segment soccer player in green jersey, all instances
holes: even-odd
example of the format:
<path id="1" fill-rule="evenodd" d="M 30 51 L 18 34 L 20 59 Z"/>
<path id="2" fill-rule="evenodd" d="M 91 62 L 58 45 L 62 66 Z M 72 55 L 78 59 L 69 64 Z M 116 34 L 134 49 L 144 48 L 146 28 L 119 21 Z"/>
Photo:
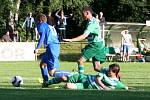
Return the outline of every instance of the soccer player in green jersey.
<path id="1" fill-rule="evenodd" d="M 62 39 L 65 41 L 71 42 L 75 41 L 79 41 L 85 39 L 89 40 L 88 41 L 88 46 L 87 44 L 83 50 L 82 49 L 82 54 L 78 61 L 78 69 L 79 73 L 83 73 L 84 71 L 84 62 L 89 59 L 92 58 L 93 66 L 95 71 L 100 71 L 101 67 L 101 63 L 104 62 L 105 62 L 106 58 L 105 47 L 102 39 L 101 36 L 100 26 L 98 22 L 95 17 L 92 16 L 92 9 L 88 7 L 85 7 L 82 12 L 83 18 L 88 21 L 87 22 L 86 28 L 83 34 L 77 37 L 70 39 Z"/>
<path id="2" fill-rule="evenodd" d="M 92 89 L 105 90 L 120 89 L 124 89 L 128 90 L 128 87 L 123 84 L 118 78 L 118 74 L 120 70 L 120 68 L 118 64 L 112 64 L 108 67 L 110 68 L 104 68 L 97 74 L 99 75 L 89 75 L 77 73 L 67 77 L 66 76 L 59 78 L 61 77 L 57 78 L 53 78 L 52 80 L 49 80 L 49 86 L 50 84 L 54 84 L 64 81 L 65 83 L 65 81 L 67 82 L 65 87 L 69 89 Z"/>

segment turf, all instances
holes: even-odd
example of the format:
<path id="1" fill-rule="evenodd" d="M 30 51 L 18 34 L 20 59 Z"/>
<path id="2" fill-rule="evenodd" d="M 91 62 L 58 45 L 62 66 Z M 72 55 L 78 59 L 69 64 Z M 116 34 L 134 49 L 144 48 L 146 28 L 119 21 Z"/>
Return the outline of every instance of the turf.
<path id="1" fill-rule="evenodd" d="M 41 88 L 41 84 L 38 83 L 38 78 L 40 78 L 41 77 L 40 70 L 38 66 L 39 65 L 39 61 L 34 61 L 36 62 L 0 62 L 0 100 L 43 100 L 78 100 L 82 99 L 87 100 L 99 100 L 97 99 L 106 100 L 135 100 L 150 100 L 150 67 L 150 63 L 139 63 L 135 62 L 129 63 L 118 63 L 121 67 L 122 82 L 132 88 L 128 91 L 122 90 L 108 91 L 88 90 L 66 90 L 62 88 L 63 84 L 63 83 L 56 85 L 48 86 L 50 87 L 45 89 Z M 24 84 L 19 88 L 13 87 L 10 81 L 13 76 L 16 76 L 14 75 L 19 75 L 23 77 L 24 81 Z M 61 62 L 61 68 L 59 69 L 65 69 L 70 71 L 75 70 L 77 65 L 76 62 Z M 86 66 L 85 73 L 90 74 L 97 74 L 93 70 L 91 62 L 89 62 L 84 65 Z M 108 62 L 103 64 L 103 66 L 107 66 L 114 62 Z"/>

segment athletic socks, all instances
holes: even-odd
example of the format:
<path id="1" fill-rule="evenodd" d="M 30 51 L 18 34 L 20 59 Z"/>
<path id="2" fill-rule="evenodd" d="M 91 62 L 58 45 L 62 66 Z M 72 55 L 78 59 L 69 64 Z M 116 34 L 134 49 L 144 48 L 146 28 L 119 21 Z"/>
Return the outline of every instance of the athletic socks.
<path id="1" fill-rule="evenodd" d="M 57 70 L 55 71 L 53 76 L 59 78 L 61 78 L 63 76 L 68 76 L 72 75 L 69 71 L 61 70 Z"/>
<path id="2" fill-rule="evenodd" d="M 41 73 L 43 78 L 43 82 L 49 81 L 48 80 L 49 74 L 47 68 L 48 67 L 43 67 L 45 68 L 41 68 Z"/>
<path id="3" fill-rule="evenodd" d="M 81 73 L 79 74 L 84 73 L 84 66 L 83 65 L 79 65 L 78 68 L 78 72 Z"/>
<path id="4" fill-rule="evenodd" d="M 67 77 L 72 75 L 73 74 L 68 71 L 62 70 L 56 70 L 54 73 L 53 77 L 55 78 L 52 78 L 52 79 L 48 81 L 48 85 L 57 84 L 63 81 L 62 78 L 64 76 L 66 76 Z"/>
<path id="5" fill-rule="evenodd" d="M 48 85 L 57 84 L 61 82 L 62 82 L 61 78 L 52 78 L 52 79 L 48 81 Z"/>

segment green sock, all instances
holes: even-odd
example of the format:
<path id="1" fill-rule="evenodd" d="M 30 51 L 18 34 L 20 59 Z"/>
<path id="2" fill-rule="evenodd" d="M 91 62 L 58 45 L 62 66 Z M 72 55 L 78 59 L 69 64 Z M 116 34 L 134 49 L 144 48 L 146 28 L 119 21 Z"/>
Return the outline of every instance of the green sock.
<path id="1" fill-rule="evenodd" d="M 48 81 L 49 86 L 50 85 L 55 84 L 57 84 L 63 81 L 59 78 L 52 78 L 52 79 Z"/>
<path id="2" fill-rule="evenodd" d="M 84 66 L 83 65 L 79 65 L 78 68 L 79 73 L 84 73 Z"/>

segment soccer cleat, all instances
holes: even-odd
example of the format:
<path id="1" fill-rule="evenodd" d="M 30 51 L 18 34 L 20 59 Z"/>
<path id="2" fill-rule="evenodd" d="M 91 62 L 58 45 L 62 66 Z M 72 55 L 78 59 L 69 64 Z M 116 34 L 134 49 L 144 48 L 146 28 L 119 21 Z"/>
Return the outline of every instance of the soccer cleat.
<path id="1" fill-rule="evenodd" d="M 44 88 L 48 87 L 49 83 L 48 85 L 48 82 L 44 82 L 42 78 L 39 78 L 38 81 L 41 85 L 42 84 L 43 89 Z"/>
<path id="2" fill-rule="evenodd" d="M 50 85 L 46 82 L 43 82 L 42 85 L 43 88 L 46 88 Z"/>
<path id="3" fill-rule="evenodd" d="M 43 79 L 42 78 L 38 78 L 38 82 L 41 84 L 43 84 Z"/>

